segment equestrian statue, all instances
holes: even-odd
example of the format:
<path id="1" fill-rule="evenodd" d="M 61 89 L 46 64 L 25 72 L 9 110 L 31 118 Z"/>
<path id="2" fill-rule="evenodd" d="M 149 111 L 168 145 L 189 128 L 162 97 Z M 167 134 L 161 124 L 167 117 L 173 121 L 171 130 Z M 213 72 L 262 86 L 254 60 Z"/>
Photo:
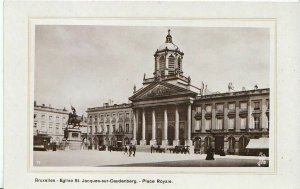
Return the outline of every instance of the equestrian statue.
<path id="1" fill-rule="evenodd" d="M 69 113 L 69 117 L 67 123 L 67 128 L 70 125 L 74 126 L 71 128 L 77 127 L 75 126 L 81 127 L 80 123 L 83 121 L 83 114 L 82 116 L 78 116 L 76 113 L 76 109 L 72 106 L 71 107 L 73 113 Z"/>

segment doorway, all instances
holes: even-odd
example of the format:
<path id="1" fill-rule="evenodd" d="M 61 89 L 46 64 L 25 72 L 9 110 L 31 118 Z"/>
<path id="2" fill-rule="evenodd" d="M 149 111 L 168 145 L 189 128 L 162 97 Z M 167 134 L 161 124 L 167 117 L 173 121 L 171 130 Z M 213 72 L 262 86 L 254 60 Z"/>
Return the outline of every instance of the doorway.
<path id="1" fill-rule="evenodd" d="M 221 149 L 224 149 L 224 136 L 216 136 L 215 139 L 215 152 L 216 154 L 220 154 Z"/>

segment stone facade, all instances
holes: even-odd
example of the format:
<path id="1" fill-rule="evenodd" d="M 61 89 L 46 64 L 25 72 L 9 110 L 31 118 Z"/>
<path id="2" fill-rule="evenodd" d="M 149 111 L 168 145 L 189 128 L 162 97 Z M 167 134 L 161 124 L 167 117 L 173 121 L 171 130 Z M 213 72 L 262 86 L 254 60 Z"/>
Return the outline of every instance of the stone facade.
<path id="1" fill-rule="evenodd" d="M 257 85 L 253 90 L 234 91 L 223 93 L 213 93 L 208 90 L 206 86 L 197 87 L 191 84 L 191 78 L 183 75 L 182 62 L 184 53 L 173 43 L 171 35 L 169 31 L 165 42 L 158 48 L 154 54 L 154 73 L 152 78 L 147 78 L 144 74 L 143 83 L 143 87 L 137 90 L 134 86 L 133 95 L 128 99 L 133 103 L 95 108 L 89 108 L 87 111 L 89 117 L 90 129 L 90 140 L 95 140 L 94 144 L 111 144 L 112 138 L 119 140 L 124 141 L 125 135 L 133 143 L 139 145 L 156 145 L 169 146 L 184 145 L 189 146 L 196 152 L 204 153 L 208 147 L 214 148 L 217 154 L 222 149 L 228 154 L 244 154 L 246 146 L 251 138 L 269 137 L 269 89 L 258 89 Z M 129 134 L 122 133 L 120 138 L 114 133 L 113 124 L 117 129 L 120 122 L 122 127 L 128 122 L 129 128 Z M 123 116 L 127 111 L 129 114 L 129 118 L 127 122 L 123 120 L 119 121 L 118 116 L 121 112 Z"/>
<path id="2" fill-rule="evenodd" d="M 34 117 L 33 134 L 35 135 L 39 134 L 43 134 L 51 137 L 54 142 L 60 143 L 64 137 L 64 130 L 67 126 L 68 114 L 70 113 L 65 109 L 58 109 L 51 107 L 51 105 L 47 106 L 43 105 L 37 105 L 35 101 L 34 106 Z"/>
<path id="3" fill-rule="evenodd" d="M 86 112 L 87 112 L 87 116 L 88 120 L 87 122 L 88 134 L 88 143 L 91 149 L 96 149 L 100 146 L 105 145 L 117 145 L 117 143 L 128 144 L 132 141 L 133 125 L 133 118 L 132 113 L 131 104 L 111 105 L 106 104 L 106 105 L 102 107 L 88 108 Z"/>

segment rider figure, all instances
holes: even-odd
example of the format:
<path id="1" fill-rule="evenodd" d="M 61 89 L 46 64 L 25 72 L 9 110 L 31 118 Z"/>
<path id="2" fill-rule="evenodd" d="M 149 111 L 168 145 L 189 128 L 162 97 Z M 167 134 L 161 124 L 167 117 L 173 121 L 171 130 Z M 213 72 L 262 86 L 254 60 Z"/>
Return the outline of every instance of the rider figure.
<path id="1" fill-rule="evenodd" d="M 73 111 L 73 116 L 76 117 L 76 110 L 71 104 L 72 113 Z"/>

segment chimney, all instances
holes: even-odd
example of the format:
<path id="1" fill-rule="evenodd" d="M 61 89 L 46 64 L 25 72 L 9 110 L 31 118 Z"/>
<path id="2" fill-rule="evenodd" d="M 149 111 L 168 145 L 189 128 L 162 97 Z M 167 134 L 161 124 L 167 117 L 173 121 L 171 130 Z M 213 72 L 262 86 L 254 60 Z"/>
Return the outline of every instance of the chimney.
<path id="1" fill-rule="evenodd" d="M 51 104 L 49 104 L 50 109 L 51 108 Z"/>
<path id="2" fill-rule="evenodd" d="M 35 100 L 34 102 L 34 106 L 37 106 L 37 102 Z"/>
<path id="3" fill-rule="evenodd" d="M 42 104 L 43 107 L 45 107 L 45 104 Z"/>

